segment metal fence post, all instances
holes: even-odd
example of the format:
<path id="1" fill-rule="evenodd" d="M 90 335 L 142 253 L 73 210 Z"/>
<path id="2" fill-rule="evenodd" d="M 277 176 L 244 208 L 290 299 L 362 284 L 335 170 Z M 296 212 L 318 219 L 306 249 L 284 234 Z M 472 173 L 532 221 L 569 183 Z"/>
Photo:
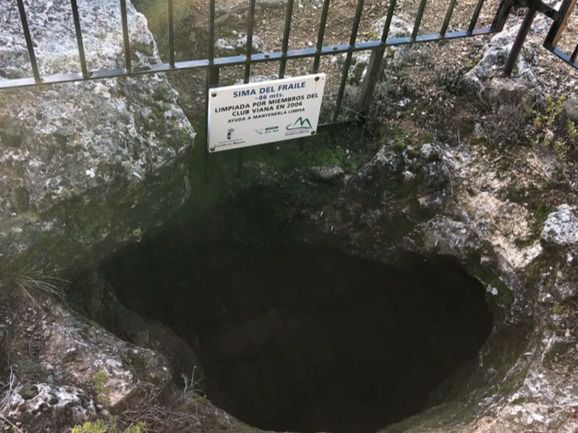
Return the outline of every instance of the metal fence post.
<path id="1" fill-rule="evenodd" d="M 361 116 L 365 116 L 369 110 L 371 99 L 378 81 L 384 68 L 384 59 L 386 48 L 387 47 L 383 46 L 378 49 L 373 51 L 370 57 L 366 74 L 362 82 L 358 110 Z"/>
<path id="2" fill-rule="evenodd" d="M 530 0 L 528 11 L 520 28 L 520 30 L 512 47 L 503 72 L 509 77 L 512 73 L 515 65 L 522 49 L 525 41 L 531 29 L 534 20 L 537 14 L 539 7 L 539 0 Z"/>
<path id="3" fill-rule="evenodd" d="M 381 43 L 379 48 L 372 51 L 368 65 L 366 75 L 362 83 L 358 109 L 361 116 L 365 116 L 368 112 L 371 99 L 377 83 L 383 70 L 384 57 L 387 46 L 387 42 L 396 5 L 396 0 L 390 0 L 388 11 L 384 22 L 384 26 L 381 37 Z"/>
<path id="4" fill-rule="evenodd" d="M 553 25 L 545 41 L 544 46 L 549 49 L 552 49 L 556 47 L 565 29 L 577 3 L 577 0 L 564 0 L 560 8 L 558 17 L 556 21 Z"/>
<path id="5" fill-rule="evenodd" d="M 516 0 L 502 0 L 499 7 L 492 24 L 491 29 L 492 32 L 501 32 L 503 29 L 507 20 L 511 10 Z"/>

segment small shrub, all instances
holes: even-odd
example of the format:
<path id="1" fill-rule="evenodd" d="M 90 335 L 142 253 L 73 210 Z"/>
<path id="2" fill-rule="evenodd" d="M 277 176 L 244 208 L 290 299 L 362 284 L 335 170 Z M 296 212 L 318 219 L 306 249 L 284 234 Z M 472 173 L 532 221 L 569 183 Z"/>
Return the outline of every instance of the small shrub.
<path id="1" fill-rule="evenodd" d="M 103 369 L 100 369 L 94 373 L 93 380 L 93 388 L 99 402 L 103 403 L 107 403 L 109 391 L 108 384 L 107 386 L 108 379 L 108 375 L 107 371 Z"/>
<path id="2" fill-rule="evenodd" d="M 71 433 L 120 433 L 119 429 L 118 431 L 116 420 L 113 417 L 112 421 L 106 422 L 99 420 L 92 422 L 86 422 L 83 424 L 72 428 Z M 145 422 L 139 422 L 131 425 L 122 432 L 124 433 L 145 433 Z"/>
<path id="3" fill-rule="evenodd" d="M 99 420 L 94 422 L 86 422 L 82 425 L 73 427 L 71 433 L 107 433 L 107 428 L 103 421 Z"/>
<path id="4" fill-rule="evenodd" d="M 64 299 L 64 291 L 62 288 L 67 282 L 55 277 L 48 276 L 39 270 L 3 260 L 0 260 L 0 290 L 18 290 L 35 305 L 40 306 L 36 298 L 40 295 L 46 295 Z"/>
<path id="5" fill-rule="evenodd" d="M 530 136 L 530 140 L 533 145 L 548 147 L 561 159 L 566 159 L 570 151 L 577 148 L 578 143 L 578 127 L 571 119 L 565 119 L 563 107 L 566 99 L 563 97 L 556 99 L 548 96 L 544 107 L 540 110 L 535 112 Z"/>

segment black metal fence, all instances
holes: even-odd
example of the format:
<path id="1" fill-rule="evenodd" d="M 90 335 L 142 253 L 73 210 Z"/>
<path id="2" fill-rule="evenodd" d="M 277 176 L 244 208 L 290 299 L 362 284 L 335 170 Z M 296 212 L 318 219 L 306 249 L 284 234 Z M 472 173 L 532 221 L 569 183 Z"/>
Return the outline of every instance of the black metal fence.
<path id="1" fill-rule="evenodd" d="M 368 106 L 375 84 L 379 77 L 380 68 L 387 47 L 456 39 L 491 34 L 502 30 L 512 9 L 517 2 L 513 0 L 502 0 L 492 10 L 493 20 L 490 26 L 480 27 L 478 23 L 486 1 L 478 0 L 468 24 L 461 30 L 449 30 L 455 11 L 459 6 L 457 0 L 450 0 L 441 27 L 437 33 L 421 34 L 420 30 L 428 1 L 433 2 L 438 0 L 420 0 L 416 13 L 412 33 L 404 37 L 390 36 L 392 20 L 398 9 L 398 1 L 390 0 L 384 11 L 385 23 L 380 39 L 358 41 L 360 24 L 366 0 L 357 0 L 348 43 L 327 46 L 325 39 L 331 0 L 323 0 L 316 42 L 312 47 L 289 49 L 295 0 L 287 0 L 282 45 L 280 51 L 254 53 L 253 46 L 254 37 L 256 0 L 249 0 L 245 53 L 240 55 L 221 57 L 216 57 L 215 46 L 215 0 L 208 0 L 208 54 L 206 59 L 175 61 L 174 0 L 165 0 L 168 16 L 168 43 L 169 49 L 168 62 L 135 67 L 132 63 L 126 0 L 119 0 L 121 21 L 124 58 L 124 67 L 119 69 L 89 70 L 86 59 L 79 9 L 76 0 L 70 0 L 70 12 L 74 28 L 78 50 L 78 72 L 59 74 L 41 75 L 35 53 L 34 43 L 29 27 L 27 13 L 24 0 L 15 0 L 27 49 L 32 73 L 31 77 L 0 80 L 0 90 L 13 88 L 116 77 L 199 69 L 207 70 L 207 88 L 219 85 L 219 72 L 221 68 L 240 65 L 244 67 L 244 81 L 249 83 L 252 65 L 264 62 L 279 62 L 278 77 L 285 77 L 288 60 L 312 58 L 311 73 L 319 72 L 322 56 L 345 55 L 332 121 L 336 122 L 341 111 L 344 94 L 354 54 L 361 51 L 371 51 L 371 56 L 367 73 L 364 79 L 359 105 L 362 112 Z M 545 44 L 547 48 L 566 62 L 577 68 L 578 45 L 572 53 L 565 53 L 557 45 L 576 6 L 576 0 L 564 0 L 559 12 L 538 0 L 530 0 L 527 14 L 506 67 L 506 73 L 511 73 L 516 59 L 537 13 L 544 13 L 554 20 L 552 27 Z"/>
<path id="2" fill-rule="evenodd" d="M 565 33 L 570 33 L 568 30 L 568 25 L 576 8 L 577 0 L 566 0 L 562 5 L 545 42 L 544 46 L 565 62 L 578 69 L 578 34 L 573 34 L 570 39 L 577 43 L 572 51 L 567 52 L 558 45 Z"/>

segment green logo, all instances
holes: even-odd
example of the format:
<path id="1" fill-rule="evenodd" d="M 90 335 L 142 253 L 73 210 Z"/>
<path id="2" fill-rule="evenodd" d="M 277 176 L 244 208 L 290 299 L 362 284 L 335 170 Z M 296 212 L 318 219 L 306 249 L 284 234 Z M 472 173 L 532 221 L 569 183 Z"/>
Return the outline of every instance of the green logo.
<path id="1" fill-rule="evenodd" d="M 290 131 L 303 130 L 308 130 L 312 129 L 311 121 L 307 118 L 303 119 L 304 118 L 300 117 L 294 123 L 287 125 L 286 130 Z"/>

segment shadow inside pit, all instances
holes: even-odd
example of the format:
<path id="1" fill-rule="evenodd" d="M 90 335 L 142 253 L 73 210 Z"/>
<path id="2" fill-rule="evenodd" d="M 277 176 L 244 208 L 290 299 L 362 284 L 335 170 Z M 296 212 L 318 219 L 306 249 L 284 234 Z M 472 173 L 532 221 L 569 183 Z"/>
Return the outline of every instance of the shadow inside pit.
<path id="1" fill-rule="evenodd" d="M 149 243 L 130 250 L 106 265 L 105 272 L 121 301 L 142 316 L 164 322 L 192 344 L 201 360 L 206 379 L 205 390 L 212 401 L 243 421 L 263 429 L 300 432 L 367 433 L 423 410 L 432 391 L 451 375 L 477 358 L 478 351 L 491 332 L 492 318 L 485 301 L 483 286 L 453 263 L 419 263 L 401 271 L 379 263 L 355 258 L 336 252 L 301 248 L 257 249 L 231 245 L 181 245 L 174 238 L 171 244 Z"/>

